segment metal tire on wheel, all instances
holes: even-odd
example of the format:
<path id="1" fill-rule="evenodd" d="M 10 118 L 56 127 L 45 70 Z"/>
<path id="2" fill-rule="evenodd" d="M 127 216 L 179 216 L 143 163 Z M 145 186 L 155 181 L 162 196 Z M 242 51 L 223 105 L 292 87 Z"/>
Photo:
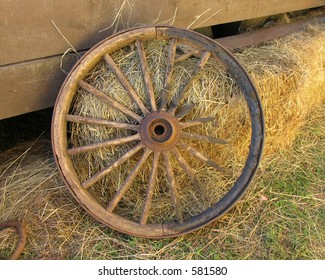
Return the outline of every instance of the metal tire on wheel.
<path id="1" fill-rule="evenodd" d="M 142 237 L 157 238 L 177 236 L 198 229 L 226 213 L 243 194 L 255 174 L 262 152 L 264 137 L 264 124 L 262 108 L 258 95 L 248 75 L 239 63 L 228 51 L 211 39 L 192 31 L 166 26 L 150 26 L 131 29 L 114 35 L 101 42 L 86 53 L 73 68 L 62 86 L 55 105 L 52 124 L 52 145 L 58 167 L 68 187 L 76 199 L 90 214 L 103 223 L 121 232 Z M 204 188 L 200 172 L 227 174 L 219 176 L 228 177 L 227 169 L 199 148 L 208 145 L 208 151 L 218 150 L 220 146 L 232 145 L 227 140 L 215 136 L 217 117 L 200 115 L 203 111 L 195 111 L 199 102 L 207 102 L 208 96 L 200 96 L 195 103 L 191 101 L 194 97 L 189 96 L 193 89 L 195 83 L 205 83 L 200 78 L 200 73 L 213 62 L 221 66 L 226 78 L 234 80 L 242 98 L 236 98 L 236 94 L 229 92 L 225 93 L 228 99 L 221 102 L 214 100 L 208 104 L 222 104 L 228 106 L 228 100 L 241 100 L 242 106 L 246 106 L 250 132 L 250 139 L 243 165 L 235 180 L 231 180 L 231 186 L 217 199 L 209 197 L 211 192 Z M 166 52 L 160 58 L 163 62 L 159 67 L 164 74 L 161 83 L 153 81 L 159 71 L 154 72 L 148 62 L 152 57 L 147 46 L 152 42 L 159 42 Z M 120 52 L 125 53 L 126 61 L 130 56 L 137 58 L 137 68 L 141 74 L 141 79 L 125 74 L 125 69 L 131 66 L 117 60 L 115 55 Z M 97 75 L 100 69 L 108 69 L 111 76 L 125 93 L 125 102 L 115 95 L 116 87 Z M 185 191 L 193 193 L 193 197 L 199 201 L 197 211 L 188 210 L 181 195 Z M 75 107 L 87 105 L 83 98 L 104 104 L 82 114 Z M 131 190 L 141 190 L 141 194 L 135 202 L 124 201 Z M 172 209 L 171 215 L 159 214 L 166 217 L 154 217 L 160 210 L 170 204 Z M 140 208 L 139 213 L 131 216 L 123 209 L 123 205 Z M 189 187 L 178 184 L 178 175 L 190 180 Z M 214 135 L 207 135 L 196 132 L 203 127 Z M 154 196 L 166 197 L 159 206 Z M 174 86 L 176 77 L 183 80 L 175 90 Z M 91 83 L 95 80 L 106 84 L 105 88 Z M 89 136 L 98 126 L 101 130 L 94 136 Z M 183 77 L 176 76 L 178 69 L 183 69 Z M 78 131 L 79 126 L 86 127 L 83 132 Z M 185 68 L 188 62 L 192 63 L 190 69 Z M 189 155 L 193 160 L 193 164 L 187 159 Z M 90 153 L 98 153 L 97 158 Z M 204 199 L 211 201 L 205 205 Z"/>

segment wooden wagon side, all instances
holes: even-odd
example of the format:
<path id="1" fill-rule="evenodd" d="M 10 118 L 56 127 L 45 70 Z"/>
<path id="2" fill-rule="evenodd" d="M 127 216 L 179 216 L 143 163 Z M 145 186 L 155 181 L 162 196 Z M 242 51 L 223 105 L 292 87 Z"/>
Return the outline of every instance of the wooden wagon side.
<path id="1" fill-rule="evenodd" d="M 24 1 L 12 0 L 14 1 L 2 1 L 0 12 L 0 51 L 0 82 L 1 86 L 0 119 L 38 110 L 53 106 L 55 98 L 66 75 L 59 67 L 63 61 L 63 68 L 67 71 L 71 68 L 77 57 L 69 55 L 62 59 L 62 55 L 69 49 L 73 47 L 79 52 L 86 50 L 115 31 L 141 24 L 165 23 L 190 29 L 229 22 L 237 21 L 325 5 L 325 0 L 292 0 L 288 1 L 272 0 L 268 1 L 250 0 L 228 0 L 218 1 L 196 0 L 157 0 L 143 1 L 139 0 L 101 1 L 97 0 L 79 1 L 75 0 L 65 1 L 36 0 Z"/>

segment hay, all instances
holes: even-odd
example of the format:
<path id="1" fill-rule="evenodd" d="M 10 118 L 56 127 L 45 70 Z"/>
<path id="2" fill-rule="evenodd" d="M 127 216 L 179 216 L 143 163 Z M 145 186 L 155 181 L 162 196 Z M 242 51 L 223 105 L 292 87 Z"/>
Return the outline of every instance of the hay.
<path id="1" fill-rule="evenodd" d="M 195 109 L 185 118 L 189 120 L 202 117 L 216 117 L 218 125 L 217 129 L 211 125 L 197 127 L 189 131 L 205 135 L 209 135 L 228 141 L 229 145 L 214 146 L 203 142 L 199 143 L 187 141 L 226 169 L 226 173 L 221 173 L 205 165 L 182 150 L 182 155 L 194 170 L 205 188 L 205 193 L 209 193 L 208 199 L 192 186 L 190 180 L 173 157 L 173 167 L 177 181 L 179 198 L 186 218 L 201 212 L 220 199 L 231 187 L 238 177 L 247 156 L 250 138 L 250 127 L 249 114 L 243 96 L 236 83 L 218 61 L 210 59 L 206 66 L 193 81 L 192 87 L 186 94 L 180 108 L 195 104 Z M 261 96 L 266 115 L 266 155 L 274 153 L 281 149 L 290 147 L 307 114 L 318 104 L 324 100 L 324 56 L 323 33 L 319 33 L 322 28 L 309 27 L 308 32 L 300 33 L 278 41 L 257 47 L 248 48 L 236 54 L 255 81 Z M 74 163 L 81 180 L 84 181 L 119 158 L 136 144 L 131 143 L 78 155 L 74 157 Z M 122 104 L 141 115 L 140 111 L 128 96 L 115 76 L 103 60 L 87 76 L 86 81 Z M 134 123 L 131 119 L 111 107 L 80 88 L 71 109 L 74 114 L 125 122 Z M 139 220 L 144 202 L 152 158 L 147 162 L 142 171 L 117 207 L 116 212 L 131 219 Z M 146 94 L 136 48 L 132 45 L 112 53 L 112 57 L 125 74 L 145 105 L 150 108 Z M 72 146 L 80 146 L 130 135 L 130 131 L 104 128 L 75 123 L 71 125 L 71 136 L 70 141 Z M 126 178 L 129 172 L 140 158 L 140 154 L 118 168 L 92 187 L 91 191 L 103 206 L 107 205 Z M 150 219 L 151 222 L 162 222 L 175 218 L 163 163 L 161 161 Z M 152 41 L 145 44 L 145 49 L 156 94 L 156 103 L 160 102 L 159 92 L 162 87 L 167 57 L 167 42 Z M 194 57 L 176 64 L 173 83 L 169 99 L 173 98 L 198 61 L 198 58 Z M 311 90 L 316 96 L 310 94 Z"/>
<path id="2" fill-rule="evenodd" d="M 316 26 L 309 26 L 305 32 L 300 32 L 282 39 L 255 47 L 246 48 L 242 52 L 236 53 L 237 57 L 248 71 L 255 83 L 262 100 L 262 103 L 265 114 L 266 130 L 265 156 L 271 155 L 283 149 L 290 148 L 300 128 L 304 123 L 306 118 L 310 118 L 314 111 L 324 103 L 325 97 L 325 55 L 325 24 Z"/>
<path id="3" fill-rule="evenodd" d="M 23 220 L 27 225 L 27 244 L 22 257 L 30 259 L 63 258 L 171 258 L 171 250 L 177 249 L 175 244 L 182 241 L 182 237 L 162 247 L 156 242 L 139 241 L 139 245 L 133 246 L 129 238 L 108 229 L 94 220 L 76 203 L 61 180 L 50 151 L 50 142 L 38 139 L 35 143 L 26 143 L 1 154 L 0 181 L 0 220 L 16 219 Z M 280 40 L 236 52 L 237 57 L 252 76 L 261 96 L 266 118 L 266 144 L 262 171 L 269 166 L 269 161 L 291 148 L 299 130 L 306 120 L 313 118 L 313 114 L 324 102 L 325 26 L 310 27 L 306 32 L 298 33 Z M 211 108 L 217 104 L 218 112 L 218 128 L 213 130 L 214 136 L 230 141 L 231 145 L 221 146 L 213 150 L 204 142 L 198 147 L 227 169 L 226 174 L 221 174 L 182 153 L 198 172 L 199 177 L 211 194 L 211 200 L 216 199 L 225 192 L 243 163 L 243 159 L 246 154 L 250 128 L 247 122 L 247 111 L 243 105 L 239 92 L 233 96 L 221 95 L 236 90 L 236 84 L 220 69 L 216 71 L 214 67 L 207 65 L 205 74 L 201 73 L 188 97 L 198 105 L 189 117 L 214 114 Z M 211 240 L 202 250 L 214 242 L 220 244 L 224 250 L 238 245 L 239 258 L 264 258 L 268 256 L 260 250 L 265 238 L 260 233 L 274 217 L 264 221 L 268 212 L 275 211 L 271 209 L 264 210 L 267 190 L 262 180 L 263 172 L 256 180 L 261 186 L 257 193 L 253 188 L 248 193 L 245 201 L 237 206 L 232 213 L 220 221 L 215 229 L 208 228 L 193 234 L 192 247 L 196 247 L 200 234 Z M 118 149 L 107 148 L 99 153 L 84 154 L 75 160 L 81 176 L 88 177 L 89 171 L 93 172 L 102 168 L 125 152 L 128 146 Z M 142 207 L 144 190 L 143 186 L 150 168 L 150 163 L 142 169 L 144 176 L 140 175 L 117 210 L 120 214 L 133 219 L 137 219 Z M 125 135 L 125 131 L 108 130 L 82 125 L 71 127 L 71 141 L 74 146 L 94 141 Z M 122 115 L 100 103 L 90 95 L 80 90 L 73 112 L 88 116 L 95 111 L 97 117 L 109 117 L 118 120 Z M 136 161 L 136 159 L 123 165 L 92 190 L 103 203 L 107 203 Z M 173 217 L 167 184 L 161 161 L 161 176 L 156 190 L 151 217 L 161 217 Z M 114 57 L 126 72 L 132 84 L 146 101 L 137 64 L 128 64 L 136 55 L 133 50 L 128 49 L 129 57 L 116 53 Z M 114 91 L 106 91 L 107 94 L 116 94 L 121 88 L 104 64 L 100 64 L 87 78 L 97 87 L 114 87 Z M 159 51 L 166 46 L 162 45 L 145 46 L 153 49 L 149 57 L 151 71 L 155 73 L 155 87 L 161 87 L 163 72 L 159 66 L 167 58 Z M 204 200 L 195 189 L 189 188 L 182 193 L 183 211 L 189 215 L 193 215 L 208 206 L 203 204 L 196 208 L 184 201 L 190 201 L 196 206 Z M 12 231 L 0 231 L 0 258 L 9 256 L 14 249 L 12 245 L 16 240 Z M 188 185 L 188 179 L 173 158 L 173 163 L 179 186 Z M 193 58 L 189 65 L 181 64 L 177 67 L 176 84 L 183 79 L 181 75 L 189 75 L 184 69 L 190 67 L 197 61 Z M 312 258 L 322 257 L 317 244 L 312 244 L 315 248 Z M 121 98 L 121 102 L 128 106 L 134 106 L 127 98 Z M 219 89 L 209 96 L 207 88 Z M 275 173 L 284 172 L 280 163 Z M 95 158 L 98 165 L 88 166 L 88 162 L 92 163 Z M 285 166 L 295 168 L 289 161 Z M 182 258 L 195 258 L 195 256 L 186 255 Z M 223 258 L 237 258 L 224 254 Z M 212 127 L 203 132 L 210 134 Z M 155 207 L 159 203 L 163 203 L 162 207 Z M 243 231 L 250 233 L 243 237 Z M 124 117 L 124 121 L 133 122 Z M 109 79 L 110 84 L 105 85 Z M 284 219 L 280 216 L 276 219 Z"/>
<path id="4" fill-rule="evenodd" d="M 173 157 L 172 163 L 177 181 L 179 198 L 185 218 L 201 212 L 217 201 L 229 190 L 242 168 L 248 151 L 250 130 L 249 115 L 244 98 L 234 80 L 230 78 L 222 65 L 217 60 L 211 59 L 200 73 L 193 81 L 193 87 L 187 92 L 179 111 L 193 103 L 195 107 L 185 119 L 189 120 L 198 118 L 215 117 L 218 121 L 218 128 L 212 125 L 196 127 L 187 131 L 212 136 L 227 140 L 229 145 L 215 147 L 204 142 L 198 143 L 184 140 L 226 168 L 227 172 L 224 174 L 206 166 L 200 161 L 183 151 L 181 153 L 191 167 L 197 170 L 197 175 L 203 186 L 207 186 L 205 192 L 210 194 L 208 200 L 196 189 L 192 185 L 188 177 Z M 119 158 L 135 145 L 131 143 L 78 155 L 74 157 L 74 163 L 81 180 L 84 181 Z M 127 107 L 141 115 L 140 111 L 128 96 L 115 76 L 103 60 L 89 74 L 86 78 L 87 82 Z M 77 115 L 108 119 L 121 122 L 133 123 L 132 119 L 117 111 L 82 89 L 79 89 L 72 106 L 72 112 Z M 115 212 L 135 220 L 139 220 L 144 203 L 147 185 L 151 168 L 152 156 L 144 167 L 142 171 L 117 208 Z M 125 74 L 145 105 L 150 108 L 143 80 L 137 52 L 135 46 L 131 45 L 112 54 L 113 59 Z M 163 83 L 167 60 L 168 42 L 154 40 L 145 44 L 148 66 L 152 74 L 156 101 L 159 105 L 160 99 L 159 93 Z M 70 129 L 71 133 L 70 142 L 74 147 L 130 135 L 131 131 L 102 128 L 72 122 Z M 103 206 L 107 205 L 121 185 L 141 155 L 138 155 L 112 172 L 105 178 L 89 189 Z M 175 218 L 165 174 L 165 168 L 161 159 L 154 198 L 150 218 L 150 222 L 159 222 L 168 221 Z M 198 62 L 199 58 L 194 57 L 175 65 L 173 84 L 170 92 L 169 99 L 173 99 Z"/>
<path id="5" fill-rule="evenodd" d="M 2 163 L 0 172 L 1 192 L 1 196 L 0 209 L 1 207 L 0 219 L 4 221 L 14 219 L 23 221 L 27 224 L 28 242 L 27 246 L 25 250 L 32 252 L 35 245 L 41 242 L 49 251 L 41 253 L 45 258 L 49 252 L 52 257 L 59 256 L 58 249 L 59 245 L 57 242 L 59 238 L 58 233 L 62 219 L 69 219 L 74 217 L 74 203 L 65 191 L 64 183 L 59 179 L 54 160 L 50 153 L 50 141 L 38 140 L 33 143 L 26 143 L 1 154 Z M 15 241 L 13 232 L 9 231 L 1 238 L 1 248 L 6 248 L 6 253 L 13 253 Z"/>

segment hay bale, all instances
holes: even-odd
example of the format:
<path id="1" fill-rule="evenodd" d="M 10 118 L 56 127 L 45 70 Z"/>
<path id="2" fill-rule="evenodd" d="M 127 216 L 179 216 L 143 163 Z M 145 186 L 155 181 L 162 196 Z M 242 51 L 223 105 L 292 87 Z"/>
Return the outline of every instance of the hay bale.
<path id="1" fill-rule="evenodd" d="M 325 96 L 325 24 L 310 26 L 303 32 L 296 33 L 278 40 L 257 46 L 247 48 L 235 54 L 247 70 L 254 81 L 261 98 L 265 116 L 266 130 L 266 139 L 264 156 L 271 156 L 281 150 L 290 148 L 300 128 L 315 110 L 324 104 Z"/>

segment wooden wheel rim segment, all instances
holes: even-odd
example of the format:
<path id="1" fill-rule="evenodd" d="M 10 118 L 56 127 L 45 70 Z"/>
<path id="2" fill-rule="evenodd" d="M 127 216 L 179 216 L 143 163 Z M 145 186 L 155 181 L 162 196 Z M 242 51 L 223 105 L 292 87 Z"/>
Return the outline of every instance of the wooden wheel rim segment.
<path id="1" fill-rule="evenodd" d="M 98 44 L 86 53 L 73 68 L 63 84 L 60 91 L 54 108 L 52 124 L 52 144 L 56 162 L 61 174 L 74 197 L 90 214 L 103 223 L 119 231 L 136 236 L 151 238 L 173 237 L 193 231 L 205 225 L 226 213 L 243 194 L 253 178 L 261 158 L 264 139 L 264 119 L 260 99 L 248 75 L 235 58 L 225 49 L 214 41 L 200 34 L 188 30 L 167 26 L 149 26 L 130 29 L 111 36 Z M 70 156 L 74 151 L 68 150 L 67 129 L 67 122 L 74 117 L 68 114 L 73 98 L 79 87 L 92 91 L 83 79 L 99 62 L 103 58 L 109 63 L 110 58 L 109 54 L 134 42 L 139 50 L 139 59 L 144 55 L 142 42 L 155 39 L 171 41 L 168 58 L 174 64 L 172 55 L 176 48 L 176 42 L 187 44 L 203 51 L 199 64 L 200 67 L 212 56 L 223 63 L 232 77 L 236 80 L 243 94 L 250 112 L 251 131 L 251 141 L 247 158 L 243 170 L 231 189 L 218 201 L 206 210 L 199 214 L 183 220 L 182 215 L 177 208 L 177 200 L 173 200 L 177 221 L 161 224 L 147 224 L 147 213 L 145 209 L 140 222 L 133 221 L 113 213 L 114 208 L 123 194 L 123 190 L 118 189 L 118 193 L 105 209 L 87 189 L 92 186 L 92 182 L 80 182 Z M 141 142 L 133 149 L 133 154 L 143 148 L 144 152 L 141 160 L 145 161 L 152 151 L 154 157 L 151 177 L 155 177 L 159 156 L 163 157 L 166 168 L 168 181 L 171 185 L 175 184 L 168 154 L 171 150 L 177 154 L 176 143 L 191 152 L 197 152 L 179 141 L 181 131 L 179 119 L 175 115 L 175 104 L 170 104 L 169 110 L 167 97 L 162 90 L 160 107 L 151 99 L 151 111 L 139 104 L 143 116 L 136 115 L 139 126 L 139 133 L 132 138 Z M 164 89 L 168 89 L 172 70 L 166 68 L 166 73 Z M 149 186 L 154 180 L 149 178 Z M 144 74 L 144 83 L 148 82 Z M 126 161 L 128 156 L 131 151 L 126 154 Z M 95 91 L 94 94 L 101 94 Z"/>

